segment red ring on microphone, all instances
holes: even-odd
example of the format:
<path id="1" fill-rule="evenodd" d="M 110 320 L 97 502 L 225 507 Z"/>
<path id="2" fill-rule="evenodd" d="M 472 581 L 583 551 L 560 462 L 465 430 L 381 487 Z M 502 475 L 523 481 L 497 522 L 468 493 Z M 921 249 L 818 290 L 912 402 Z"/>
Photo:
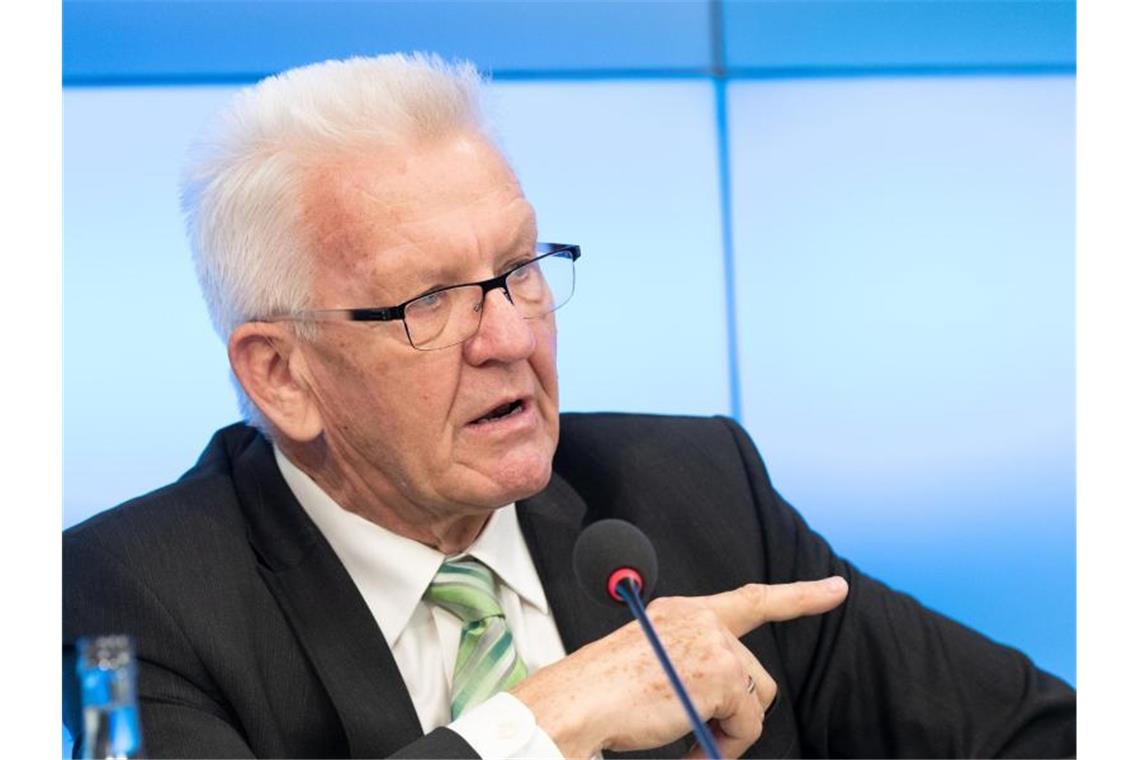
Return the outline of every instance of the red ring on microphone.
<path id="1" fill-rule="evenodd" d="M 615 570 L 610 574 L 607 586 L 609 595 L 616 601 L 621 602 L 625 602 L 617 592 L 617 588 L 618 584 L 625 580 L 630 580 L 636 588 L 639 594 L 644 585 L 641 574 L 633 568 L 623 567 Z"/>

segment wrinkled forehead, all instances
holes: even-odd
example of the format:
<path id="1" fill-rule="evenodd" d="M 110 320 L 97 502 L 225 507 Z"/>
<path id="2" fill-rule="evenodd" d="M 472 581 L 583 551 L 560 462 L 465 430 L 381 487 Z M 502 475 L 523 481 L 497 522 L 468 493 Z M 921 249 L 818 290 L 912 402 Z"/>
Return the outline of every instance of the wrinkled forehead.
<path id="1" fill-rule="evenodd" d="M 506 160 L 496 148 L 478 136 L 458 135 L 421 145 L 379 148 L 368 152 L 314 162 L 304 174 L 301 221 L 314 259 L 316 283 L 342 290 L 358 281 L 389 283 L 395 291 L 407 287 L 414 278 L 441 276 L 448 270 L 461 270 L 484 258 L 490 259 L 533 245 L 535 233 L 534 214 Z"/>

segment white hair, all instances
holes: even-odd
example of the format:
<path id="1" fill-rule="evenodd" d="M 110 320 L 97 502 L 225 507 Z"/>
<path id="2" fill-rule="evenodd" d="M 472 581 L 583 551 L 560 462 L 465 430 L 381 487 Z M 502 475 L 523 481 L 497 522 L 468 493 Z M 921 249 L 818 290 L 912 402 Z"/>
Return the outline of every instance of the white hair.
<path id="1" fill-rule="evenodd" d="M 324 157 L 332 158 L 371 148 L 408 145 L 466 130 L 489 136 L 480 105 L 482 78 L 469 62 L 446 63 L 437 56 L 414 53 L 330 61 L 289 70 L 241 91 L 208 129 L 204 138 L 192 146 L 182 179 L 181 200 L 199 281 L 214 328 L 225 342 L 236 327 L 249 320 L 299 311 L 309 307 L 312 264 L 306 232 L 300 224 L 300 193 L 306 169 Z M 259 415 L 239 387 L 239 399 L 246 417 L 259 424 Z"/>

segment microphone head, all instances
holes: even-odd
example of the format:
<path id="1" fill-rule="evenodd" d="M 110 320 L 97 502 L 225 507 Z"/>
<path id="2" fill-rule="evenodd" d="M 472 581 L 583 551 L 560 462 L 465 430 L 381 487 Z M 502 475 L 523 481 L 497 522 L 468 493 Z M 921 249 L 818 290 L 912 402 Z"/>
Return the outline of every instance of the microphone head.
<path id="1" fill-rule="evenodd" d="M 614 585 L 624 577 L 632 577 L 639 581 L 641 597 L 646 598 L 652 591 L 657 578 L 657 558 L 654 548 L 645 534 L 631 523 L 617 519 L 604 519 L 590 525 L 579 536 L 573 551 L 573 565 L 578 582 L 587 595 L 603 604 L 625 604 L 614 592 Z"/>

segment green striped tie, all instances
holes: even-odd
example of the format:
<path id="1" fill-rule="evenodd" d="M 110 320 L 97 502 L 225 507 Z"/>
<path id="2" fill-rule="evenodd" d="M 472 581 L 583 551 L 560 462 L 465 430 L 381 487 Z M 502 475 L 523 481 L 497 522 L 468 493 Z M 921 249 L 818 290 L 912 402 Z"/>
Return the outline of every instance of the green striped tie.
<path id="1" fill-rule="evenodd" d="M 467 709 L 481 703 L 498 692 L 510 689 L 528 675 L 526 666 L 518 655 L 502 609 L 494 593 L 494 581 L 491 570 L 477 560 L 466 559 L 443 563 L 423 598 L 458 616 L 463 624 L 452 682 L 451 717 L 455 720 Z"/>

